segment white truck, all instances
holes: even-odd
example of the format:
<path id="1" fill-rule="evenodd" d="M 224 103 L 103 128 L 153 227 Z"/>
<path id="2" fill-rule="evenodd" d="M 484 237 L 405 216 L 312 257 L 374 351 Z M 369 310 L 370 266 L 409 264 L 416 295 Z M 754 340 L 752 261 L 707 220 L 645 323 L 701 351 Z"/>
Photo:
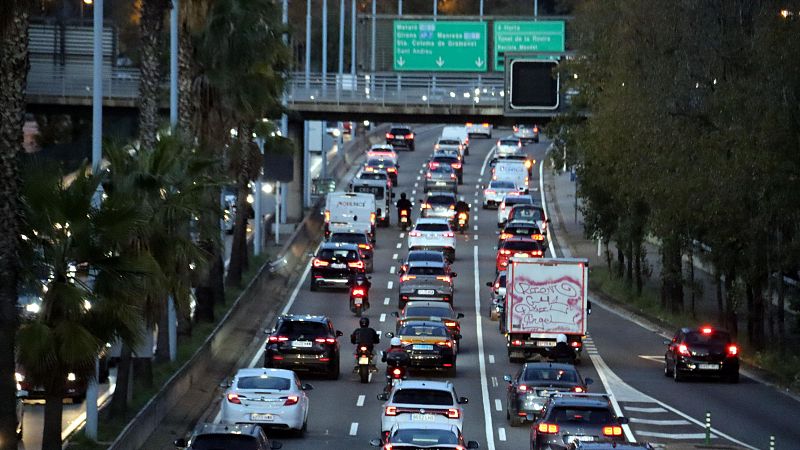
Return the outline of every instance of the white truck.
<path id="1" fill-rule="evenodd" d="M 568 344 L 576 350 L 576 356 L 580 358 L 584 337 L 587 331 L 587 321 L 591 306 L 588 300 L 588 259 L 554 258 L 519 258 L 511 257 L 507 270 L 506 293 L 500 327 L 506 337 L 509 360 L 513 362 L 527 360 L 538 354 L 545 358 L 556 343 L 556 337 L 560 334 L 566 335 Z"/>
<path id="2" fill-rule="evenodd" d="M 375 241 L 376 209 L 376 203 L 375 196 L 370 193 L 338 192 L 327 193 L 324 215 L 324 230 L 326 239 L 334 232 L 367 232 L 374 245 Z"/>

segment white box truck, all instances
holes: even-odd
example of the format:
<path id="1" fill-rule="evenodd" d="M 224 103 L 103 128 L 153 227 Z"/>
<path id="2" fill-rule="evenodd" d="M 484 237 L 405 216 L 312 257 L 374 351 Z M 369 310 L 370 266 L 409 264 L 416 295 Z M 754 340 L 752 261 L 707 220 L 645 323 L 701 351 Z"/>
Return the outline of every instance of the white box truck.
<path id="1" fill-rule="evenodd" d="M 347 232 L 354 231 L 367 233 L 374 244 L 375 240 L 376 208 L 375 196 L 370 193 L 338 192 L 327 193 L 324 215 L 324 230 L 326 239 L 334 232 Z"/>
<path id="2" fill-rule="evenodd" d="M 590 304 L 588 300 L 588 259 L 552 258 L 520 258 L 512 257 L 508 265 L 506 285 L 506 293 L 501 328 L 506 336 L 509 359 L 513 362 L 526 360 L 538 355 L 545 357 L 556 343 L 556 337 L 560 334 L 566 335 L 568 344 L 574 348 L 579 358 L 583 345 L 583 339 L 587 330 L 587 319 L 590 312 Z"/>

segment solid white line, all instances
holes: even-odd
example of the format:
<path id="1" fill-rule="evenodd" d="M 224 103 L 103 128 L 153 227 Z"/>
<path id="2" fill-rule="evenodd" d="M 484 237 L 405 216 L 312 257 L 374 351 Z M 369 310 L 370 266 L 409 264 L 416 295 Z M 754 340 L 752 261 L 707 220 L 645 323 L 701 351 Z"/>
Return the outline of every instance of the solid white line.
<path id="1" fill-rule="evenodd" d="M 493 354 L 489 354 L 488 357 L 489 363 L 494 364 L 495 362 L 495 356 Z"/>
<path id="2" fill-rule="evenodd" d="M 384 300 L 384 305 L 388 305 L 390 302 L 390 298 L 388 297 L 387 296 Z"/>
<path id="3" fill-rule="evenodd" d="M 358 422 L 353 422 L 350 427 L 349 434 L 351 436 L 356 436 L 358 431 Z"/>
<path id="4" fill-rule="evenodd" d="M 365 402 L 365 395 L 359 395 L 357 400 L 356 405 L 358 407 L 363 407 Z"/>
<path id="5" fill-rule="evenodd" d="M 502 403 L 500 399 L 495 399 L 495 407 L 496 411 L 502 411 Z"/>
<path id="6" fill-rule="evenodd" d="M 690 425 L 690 422 L 683 419 L 665 420 L 642 419 L 633 417 L 630 417 L 629 419 L 631 423 L 637 423 L 653 425 L 664 426 Z"/>
<path id="7" fill-rule="evenodd" d="M 387 289 L 392 289 L 393 287 L 393 281 L 388 281 L 387 285 Z"/>
<path id="8" fill-rule="evenodd" d="M 482 330 L 482 317 L 480 311 L 481 301 L 479 284 L 478 247 L 476 244 L 473 248 L 474 280 L 474 294 L 476 317 L 476 333 L 478 345 L 478 352 L 481 382 L 481 392 L 483 404 L 485 428 L 485 432 L 487 441 L 487 448 L 490 450 L 495 450 L 494 435 L 494 429 L 492 423 L 492 418 L 489 404 L 489 400 L 486 365 L 484 355 L 484 342 Z M 502 432 L 501 435 L 504 439 L 504 431 L 501 427 Z"/>
<path id="9" fill-rule="evenodd" d="M 396 270 L 396 267 L 395 266 L 391 266 L 389 272 L 390 274 L 394 274 Z"/>
<path id="10" fill-rule="evenodd" d="M 636 434 L 642 436 L 653 437 L 666 439 L 683 440 L 699 440 L 705 438 L 705 433 L 687 433 L 683 434 L 667 433 L 663 433 L 644 431 L 636 431 Z M 717 438 L 717 436 L 712 433 L 711 436 L 713 438 Z"/>
<path id="11" fill-rule="evenodd" d="M 550 217 L 549 216 L 545 199 L 545 195 L 543 181 L 543 170 L 544 164 L 539 164 L 539 182 L 542 205 L 544 212 L 546 218 Z M 554 234 L 554 228 L 552 223 L 548 224 L 547 231 L 550 236 L 548 237 L 548 241 L 550 253 L 554 258 L 556 255 L 552 237 Z"/>
<path id="12" fill-rule="evenodd" d="M 485 158 L 481 169 L 480 174 L 481 178 L 484 175 L 485 169 L 489 160 L 491 156 L 494 152 L 493 150 L 490 150 L 487 154 Z"/>
<path id="13" fill-rule="evenodd" d="M 602 382 L 606 389 L 606 391 L 609 395 L 608 397 L 617 416 L 624 416 L 618 402 L 614 395 L 614 392 L 611 390 L 609 380 L 604 369 L 605 363 L 599 355 L 590 355 L 590 357 Z M 629 425 L 624 423 L 622 427 L 628 442 L 635 442 L 635 438 Z"/>
<path id="14" fill-rule="evenodd" d="M 624 409 L 628 411 L 644 413 L 666 413 L 667 411 L 666 409 L 659 407 L 653 407 L 651 408 L 645 407 L 623 406 Z"/>
<path id="15" fill-rule="evenodd" d="M 499 428 L 498 431 L 498 436 L 500 441 L 506 441 L 506 433 L 504 428 Z"/>
<path id="16" fill-rule="evenodd" d="M 385 322 L 386 318 L 386 314 L 384 313 L 382 313 L 379 318 L 380 323 L 381 322 Z"/>
<path id="17" fill-rule="evenodd" d="M 392 258 L 393 260 L 397 260 L 398 258 L 398 254 L 396 253 L 394 254 L 393 254 Z"/>

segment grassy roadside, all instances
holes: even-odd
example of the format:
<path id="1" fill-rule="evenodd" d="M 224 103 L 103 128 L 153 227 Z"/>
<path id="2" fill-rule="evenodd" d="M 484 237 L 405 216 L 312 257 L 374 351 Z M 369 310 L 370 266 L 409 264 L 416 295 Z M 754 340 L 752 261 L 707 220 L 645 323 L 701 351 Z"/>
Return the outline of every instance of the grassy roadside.
<path id="1" fill-rule="evenodd" d="M 249 262 L 249 269 L 243 274 L 242 283 L 242 288 L 226 288 L 225 303 L 215 306 L 215 322 L 194 324 L 191 337 L 179 340 L 176 362 L 153 363 L 153 385 L 149 388 L 134 378 L 132 401 L 129 405 L 129 413 L 125 418 L 105 419 L 101 410 L 101 419 L 98 426 L 98 442 L 94 442 L 86 437 L 82 430 L 70 437 L 67 448 L 71 450 L 97 450 L 106 449 L 127 424 L 139 411 L 192 356 L 202 345 L 237 298 L 258 272 L 260 268 L 269 258 L 267 252 L 255 257 L 251 256 Z"/>
<path id="2" fill-rule="evenodd" d="M 677 314 L 664 310 L 661 305 L 659 294 L 652 286 L 645 285 L 641 296 L 636 295 L 635 287 L 630 287 L 622 280 L 611 275 L 607 267 L 597 265 L 592 268 L 590 280 L 590 289 L 599 292 L 612 301 L 619 303 L 650 320 L 666 327 L 675 329 L 685 326 L 697 326 L 714 321 L 704 319 L 699 315 L 695 319 L 688 313 Z M 741 343 L 742 351 L 741 358 L 743 362 L 763 371 L 766 378 L 782 387 L 788 388 L 796 393 L 800 391 L 800 355 L 768 350 L 756 351 Z"/>

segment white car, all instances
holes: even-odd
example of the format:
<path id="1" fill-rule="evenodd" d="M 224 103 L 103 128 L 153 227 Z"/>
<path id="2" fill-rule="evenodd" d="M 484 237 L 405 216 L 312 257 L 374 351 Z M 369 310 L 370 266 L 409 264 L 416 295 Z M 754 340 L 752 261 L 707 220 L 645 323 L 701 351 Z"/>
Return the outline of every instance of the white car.
<path id="1" fill-rule="evenodd" d="M 397 423 L 439 423 L 453 425 L 462 431 L 463 423 L 463 409 L 461 405 L 468 403 L 467 397 L 457 397 L 452 381 L 442 381 L 403 380 L 392 389 L 389 394 L 384 393 L 378 395 L 378 399 L 384 401 L 381 419 L 381 432 L 384 437 Z"/>
<path id="2" fill-rule="evenodd" d="M 522 142 L 519 138 L 512 136 L 508 136 L 497 140 L 494 150 L 495 150 L 495 157 L 501 157 L 508 154 L 513 154 L 522 149 Z"/>
<path id="3" fill-rule="evenodd" d="M 379 158 L 390 159 L 397 164 L 398 160 L 398 156 L 392 145 L 388 144 L 380 144 L 371 146 L 367 152 L 366 159 Z"/>
<path id="4" fill-rule="evenodd" d="M 486 209 L 492 207 L 497 207 L 502 201 L 508 193 L 516 193 L 520 192 L 520 188 L 512 181 L 506 180 L 494 180 L 489 183 L 489 185 L 483 189 L 483 208 Z"/>
<path id="5" fill-rule="evenodd" d="M 533 199 L 530 195 L 508 194 L 499 205 L 497 213 L 497 224 L 498 228 L 502 228 L 506 224 L 510 210 L 515 205 L 534 205 Z"/>
<path id="6" fill-rule="evenodd" d="M 238 371 L 223 396 L 221 411 L 221 422 L 229 424 L 257 424 L 269 427 L 288 428 L 302 434 L 306 429 L 309 407 L 309 399 L 305 392 L 314 388 L 310 385 L 301 383 L 294 371 L 284 369 L 246 368 Z"/>
<path id="7" fill-rule="evenodd" d="M 420 250 L 435 250 L 442 251 L 450 262 L 455 261 L 456 241 L 455 235 L 450 227 L 448 219 L 444 218 L 419 218 L 413 229 L 409 232 L 407 242 L 409 250 L 419 249 Z"/>
<path id="8" fill-rule="evenodd" d="M 492 125 L 488 123 L 466 123 L 466 129 L 468 136 L 481 135 L 487 138 L 492 139 Z"/>
<path id="9" fill-rule="evenodd" d="M 465 155 L 469 155 L 469 135 L 465 126 L 445 126 L 442 131 L 441 135 L 441 139 L 455 139 L 460 140 L 463 147 L 462 150 Z"/>

